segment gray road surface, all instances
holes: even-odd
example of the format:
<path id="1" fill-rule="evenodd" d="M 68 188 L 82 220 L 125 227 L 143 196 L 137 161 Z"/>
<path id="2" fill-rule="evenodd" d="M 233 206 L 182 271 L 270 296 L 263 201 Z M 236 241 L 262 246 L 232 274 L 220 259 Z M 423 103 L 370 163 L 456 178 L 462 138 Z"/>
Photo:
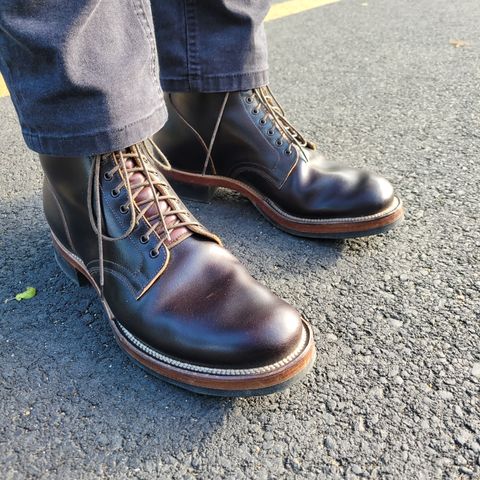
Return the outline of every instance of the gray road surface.
<path id="1" fill-rule="evenodd" d="M 246 264 L 253 275 L 298 308 L 313 325 L 320 354 L 315 369 L 304 383 L 281 395 L 252 399 L 219 399 L 193 395 L 149 377 L 118 350 L 94 292 L 72 286 L 55 265 L 40 202 L 41 174 L 34 155 L 24 148 L 10 99 L 0 99 L 0 218 L 1 240 L 0 287 L 0 479 L 195 479 L 363 478 L 396 479 L 480 479 L 480 278 L 479 274 L 480 120 L 480 3 L 476 0 L 367 0 L 344 0 L 339 3 L 268 24 L 271 49 L 272 84 L 295 123 L 305 129 L 330 156 L 385 173 L 394 183 L 406 202 L 407 221 L 393 233 L 375 238 L 339 242 L 298 239 L 275 230 L 241 197 L 223 192 L 211 206 L 190 204 L 202 221 L 223 237 L 227 246 Z M 38 295 L 28 302 L 4 301 L 29 285 L 38 287 Z M 455 38 L 468 44 L 458 49 L 448 43 Z"/>

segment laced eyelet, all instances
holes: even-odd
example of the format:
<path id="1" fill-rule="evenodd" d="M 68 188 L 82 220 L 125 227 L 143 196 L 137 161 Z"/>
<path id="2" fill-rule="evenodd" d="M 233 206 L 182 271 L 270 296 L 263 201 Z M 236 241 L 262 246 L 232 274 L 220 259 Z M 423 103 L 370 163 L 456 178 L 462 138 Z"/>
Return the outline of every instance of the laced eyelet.
<path id="1" fill-rule="evenodd" d="M 262 125 L 265 125 L 267 123 L 265 119 L 262 118 L 259 123 Z"/>
<path id="2" fill-rule="evenodd" d="M 159 254 L 159 250 L 155 249 L 151 249 L 153 250 L 150 250 L 149 254 L 151 258 L 156 258 Z"/>
<path id="3" fill-rule="evenodd" d="M 113 175 L 112 175 L 108 172 L 107 171 L 104 175 L 104 179 L 107 181 L 110 181 L 113 177 Z"/>
<path id="4" fill-rule="evenodd" d="M 129 207 L 125 205 L 121 205 L 120 208 L 120 212 L 123 214 L 125 214 L 129 211 Z"/>
<path id="5" fill-rule="evenodd" d="M 143 245 L 144 244 L 148 243 L 150 238 L 146 235 L 143 235 L 140 237 L 140 241 Z"/>
<path id="6" fill-rule="evenodd" d="M 253 98 L 249 96 L 249 97 L 246 98 L 246 102 L 250 104 L 253 103 Z"/>
<path id="7" fill-rule="evenodd" d="M 294 152 L 289 148 L 288 147 L 285 151 L 285 154 L 289 156 Z"/>
<path id="8" fill-rule="evenodd" d="M 114 197 L 118 197 L 120 193 L 118 189 L 117 190 L 116 188 L 111 190 L 111 196 Z"/>
<path id="9" fill-rule="evenodd" d="M 252 114 L 254 115 L 258 115 L 259 111 L 257 108 L 253 108 L 255 109 L 252 109 Z"/>
<path id="10" fill-rule="evenodd" d="M 281 139 L 277 139 L 276 142 L 275 142 L 277 146 L 281 146 L 283 145 L 283 141 Z"/>
<path id="11" fill-rule="evenodd" d="M 270 129 L 267 131 L 267 135 L 272 136 L 275 134 L 275 131 L 271 129 Z"/>

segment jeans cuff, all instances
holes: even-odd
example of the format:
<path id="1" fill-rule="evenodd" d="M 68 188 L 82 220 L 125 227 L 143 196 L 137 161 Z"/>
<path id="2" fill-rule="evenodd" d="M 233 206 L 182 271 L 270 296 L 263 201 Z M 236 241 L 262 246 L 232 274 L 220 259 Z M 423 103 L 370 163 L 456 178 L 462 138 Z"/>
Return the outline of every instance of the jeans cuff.
<path id="1" fill-rule="evenodd" d="M 168 113 L 164 101 L 160 106 L 147 116 L 119 127 L 105 128 L 83 134 L 59 136 L 31 132 L 23 130 L 22 134 L 28 147 L 32 150 L 41 154 L 61 156 L 76 156 L 100 154 L 120 150 L 146 139 L 161 129 L 167 120 Z"/>
<path id="2" fill-rule="evenodd" d="M 260 87 L 268 84 L 269 80 L 268 69 L 260 71 L 234 74 L 208 75 L 197 78 L 193 76 L 178 77 L 174 78 L 170 77 L 161 77 L 161 83 L 163 91 L 174 92 L 191 92 L 212 93 L 247 90 Z"/>

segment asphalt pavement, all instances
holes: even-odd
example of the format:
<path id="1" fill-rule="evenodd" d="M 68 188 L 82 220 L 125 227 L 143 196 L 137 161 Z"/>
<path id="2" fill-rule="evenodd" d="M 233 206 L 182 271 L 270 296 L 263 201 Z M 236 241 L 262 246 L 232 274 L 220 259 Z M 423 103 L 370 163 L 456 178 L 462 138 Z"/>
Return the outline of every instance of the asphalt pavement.
<path id="1" fill-rule="evenodd" d="M 220 399 L 191 394 L 152 378 L 130 362 L 116 345 L 95 293 L 74 287 L 56 267 L 41 206 L 41 172 L 34 154 L 25 149 L 10 98 L 0 99 L 0 380 L 0 479 L 6 479 L 275 479 L 286 478 L 325 479 L 480 479 L 480 231 L 479 218 L 480 176 L 480 3 L 476 0 L 343 0 L 337 3 L 268 23 L 272 85 L 293 123 L 309 134 L 330 157 L 381 172 L 393 182 L 407 207 L 406 221 L 387 235 L 348 241 L 317 241 L 292 237 L 275 229 L 243 198 L 225 191 L 210 205 L 189 203 L 194 212 L 247 266 L 253 275 L 301 311 L 314 327 L 319 353 L 314 371 L 303 383 L 284 393 L 261 398 Z M 38 288 L 37 297 L 22 302 L 6 301 L 29 285 Z"/>

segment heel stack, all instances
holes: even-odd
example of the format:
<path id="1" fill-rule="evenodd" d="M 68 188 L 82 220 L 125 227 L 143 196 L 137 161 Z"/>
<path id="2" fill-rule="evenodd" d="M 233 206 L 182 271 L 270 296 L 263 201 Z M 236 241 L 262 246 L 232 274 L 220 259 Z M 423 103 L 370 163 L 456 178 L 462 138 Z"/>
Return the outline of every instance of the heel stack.
<path id="1" fill-rule="evenodd" d="M 169 180 L 172 187 L 175 191 L 180 197 L 200 202 L 209 203 L 212 199 L 217 191 L 218 187 L 212 186 L 208 186 L 195 184 L 182 182 L 175 180 Z"/>
<path id="2" fill-rule="evenodd" d="M 58 250 L 58 249 L 54 247 L 54 253 L 56 261 L 58 265 L 65 275 L 78 286 L 88 286 L 90 285 L 89 281 L 85 277 L 85 276 L 73 267 L 63 256 Z"/>

